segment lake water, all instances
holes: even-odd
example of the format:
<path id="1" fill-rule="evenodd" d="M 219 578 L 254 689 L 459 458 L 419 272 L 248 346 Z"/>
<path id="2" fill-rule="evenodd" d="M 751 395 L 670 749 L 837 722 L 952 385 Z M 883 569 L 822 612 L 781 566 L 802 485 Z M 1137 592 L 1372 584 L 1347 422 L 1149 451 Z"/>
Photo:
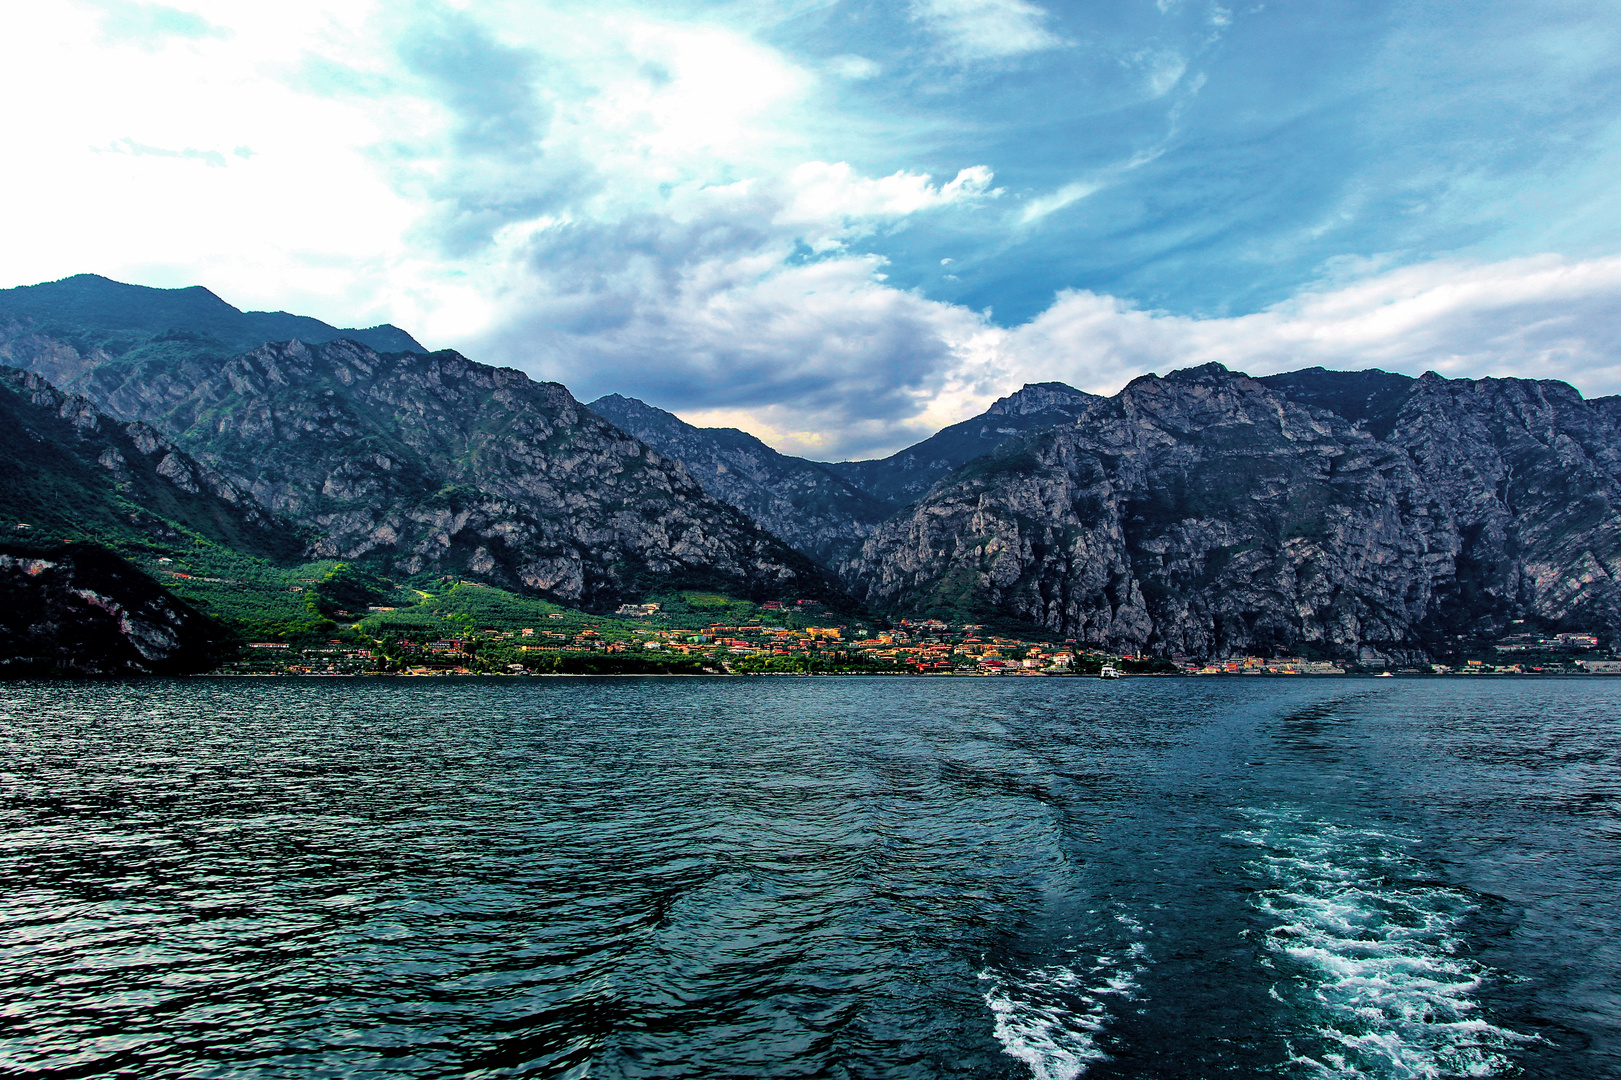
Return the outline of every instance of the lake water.
<path id="1" fill-rule="evenodd" d="M 780 679 L 244 680 L 0 684 L 0 1074 L 37 1077 L 1290 1077 L 1621 1077 L 1621 680 Z"/>

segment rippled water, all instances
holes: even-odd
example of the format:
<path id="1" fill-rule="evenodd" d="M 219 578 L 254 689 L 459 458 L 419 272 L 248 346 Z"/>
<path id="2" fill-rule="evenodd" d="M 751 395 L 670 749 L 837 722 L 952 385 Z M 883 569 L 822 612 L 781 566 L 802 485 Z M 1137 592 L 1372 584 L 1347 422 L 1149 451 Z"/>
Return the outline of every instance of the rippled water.
<path id="1" fill-rule="evenodd" d="M 1621 681 L 535 679 L 0 684 L 0 1073 L 25 1076 L 1294 1077 L 1621 1077 Z"/>

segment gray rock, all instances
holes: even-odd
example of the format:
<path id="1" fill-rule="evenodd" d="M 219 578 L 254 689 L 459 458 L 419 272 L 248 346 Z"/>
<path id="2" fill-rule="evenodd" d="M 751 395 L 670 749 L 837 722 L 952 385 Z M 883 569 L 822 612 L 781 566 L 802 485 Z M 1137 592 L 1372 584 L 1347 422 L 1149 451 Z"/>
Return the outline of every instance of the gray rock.
<path id="1" fill-rule="evenodd" d="M 1612 639 L 1621 628 L 1621 434 L 1613 401 L 1586 402 L 1566 384 L 1521 380 L 1388 379 L 1371 397 L 1382 424 L 1342 416 L 1309 403 L 1338 388 L 1310 379 L 1278 386 L 1213 366 L 1136 380 L 1114 398 L 1096 400 L 1071 424 L 1010 441 L 964 468 L 883 526 L 841 570 L 863 598 L 892 611 L 1022 619 L 1100 647 L 1209 657 L 1314 647 L 1348 657 L 1367 649 L 1400 661 L 1439 655 L 1454 641 L 1502 634 L 1512 619 L 1533 618 L 1555 627 L 1599 630 Z"/>
<path id="2" fill-rule="evenodd" d="M 1071 422 L 1098 398 L 1061 383 L 1026 384 L 1021 390 L 994 403 L 984 414 L 944 429 L 929 438 L 884 459 L 831 463 L 826 468 L 858 489 L 890 505 L 892 511 L 922 496 L 934 485 L 971 460 L 990 453 L 1011 437 Z"/>
<path id="3" fill-rule="evenodd" d="M 186 541 L 197 535 L 246 552 L 277 558 L 294 554 L 303 546 L 296 530 L 267 510 L 243 487 L 189 455 L 144 423 L 119 421 L 98 411 L 88 399 L 58 390 L 37 374 L 0 366 L 0 442 L 9 447 L 12 474 L 0 489 L 0 515 L 62 539 L 91 539 L 113 544 Z"/>
<path id="4" fill-rule="evenodd" d="M 762 527 L 823 564 L 833 564 L 850 555 L 893 507 L 851 486 L 833 472 L 835 467 L 779 453 L 752 435 L 730 428 L 698 428 L 636 399 L 611 394 L 590 403 L 587 407 L 673 460 L 679 461 L 708 494 L 744 512 Z"/>
<path id="5" fill-rule="evenodd" d="M 579 405 L 562 385 L 536 382 L 519 372 L 476 364 L 453 352 L 381 354 L 349 340 L 309 345 L 296 341 L 272 344 L 224 360 L 197 353 L 99 363 L 70 384 L 108 412 L 148 424 L 278 515 L 310 532 L 309 556 L 378 561 L 396 573 L 470 574 L 498 584 L 546 592 L 573 603 L 606 604 L 669 587 L 716 587 L 751 595 L 832 596 L 837 590 L 812 562 L 705 492 L 677 465 Z"/>
<path id="6" fill-rule="evenodd" d="M 36 550 L 0 546 L 0 586 L 8 600 L 0 609 L 0 676 L 65 674 L 103 676 L 197 673 L 215 667 L 224 652 L 220 628 L 172 596 L 123 559 L 95 546 L 77 544 Z"/>

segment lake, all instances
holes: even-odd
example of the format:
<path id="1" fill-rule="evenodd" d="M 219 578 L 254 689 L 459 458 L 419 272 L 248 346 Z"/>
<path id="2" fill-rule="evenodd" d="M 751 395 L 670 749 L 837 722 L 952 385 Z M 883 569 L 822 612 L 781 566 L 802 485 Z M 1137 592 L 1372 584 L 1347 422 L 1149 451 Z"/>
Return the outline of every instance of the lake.
<path id="1" fill-rule="evenodd" d="M 0 1073 L 34 1077 L 1220 1077 L 1621 1077 L 1621 679 L 617 679 L 183 680 L 115 683 L 0 683 Z"/>

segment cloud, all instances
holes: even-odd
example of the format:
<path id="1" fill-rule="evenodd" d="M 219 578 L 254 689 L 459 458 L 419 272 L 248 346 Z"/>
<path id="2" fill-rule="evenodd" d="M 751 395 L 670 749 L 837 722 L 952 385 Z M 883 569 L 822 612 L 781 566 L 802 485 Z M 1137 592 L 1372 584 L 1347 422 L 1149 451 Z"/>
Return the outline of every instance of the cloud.
<path id="1" fill-rule="evenodd" d="M 913 0 L 912 15 L 929 28 L 940 41 L 947 56 L 955 61 L 968 62 L 1008 58 L 1065 45 L 1065 40 L 1045 28 L 1050 14 L 1040 7 L 1025 0 Z"/>
<path id="2" fill-rule="evenodd" d="M 744 259 L 730 264 L 694 263 L 668 284 L 668 302 L 649 304 L 641 292 L 613 312 L 615 318 L 593 324 L 580 336 L 559 332 L 566 323 L 545 310 L 543 298 L 533 322 L 515 329 L 529 347 L 553 351 L 547 370 L 560 369 L 568 384 L 587 397 L 615 390 L 631 393 L 711 422 L 724 417 L 748 418 L 748 427 L 798 451 L 837 457 L 892 445 L 898 426 L 911 434 L 927 434 L 928 416 L 943 397 L 959 391 L 963 373 L 976 367 L 968 359 L 987 328 L 973 312 L 882 285 L 871 257 L 851 257 L 771 269 Z"/>
<path id="3" fill-rule="evenodd" d="M 631 337 L 597 358 L 604 387 L 620 379 L 635 393 L 696 423 L 742 427 L 783 450 L 824 459 L 882 455 L 975 414 L 1024 383 L 1060 380 L 1097 393 L 1112 393 L 1137 376 L 1216 361 L 1255 376 L 1319 365 L 1342 371 L 1374 367 L 1416 375 L 1432 370 L 1449 377 L 1507 376 L 1566 380 L 1590 396 L 1621 393 L 1621 256 L 1581 261 L 1549 255 L 1487 263 L 1442 260 L 1404 267 L 1312 292 L 1248 316 L 1202 319 L 1140 309 L 1120 298 L 1079 291 L 1065 292 L 1031 322 L 1008 330 L 963 307 L 930 301 L 884 286 L 871 263 L 849 258 L 724 287 L 703 297 L 699 314 L 677 304 L 655 339 Z M 662 381 L 623 363 L 638 349 L 672 360 Z M 701 353 L 716 383 L 698 395 L 692 391 L 693 354 Z"/>
<path id="4" fill-rule="evenodd" d="M 1234 318 L 1200 319 L 1139 310 L 1117 298 L 1079 291 L 1063 293 L 1039 318 L 1011 331 L 998 344 L 996 361 L 1021 380 L 1060 379 L 1100 392 L 1112 392 L 1137 375 L 1216 361 L 1257 375 L 1317 365 L 1339 369 L 1380 368 L 1417 375 L 1429 370 L 1451 377 L 1510 376 L 1567 380 L 1589 395 L 1621 393 L 1621 256 L 1576 262 L 1553 254 L 1487 263 L 1441 260 L 1391 270 L 1329 290 L 1309 292 L 1260 312 Z"/>
<path id="5" fill-rule="evenodd" d="M 389 171 L 396 187 L 429 203 L 411 233 L 414 240 L 437 247 L 449 259 L 476 257 L 491 246 L 502 229 L 564 211 L 601 188 L 592 166 L 569 147 L 549 140 L 558 99 L 580 89 L 560 74 L 548 79 L 548 59 L 537 48 L 501 42 L 487 26 L 462 11 L 446 11 L 408 22 L 392 42 L 401 75 L 390 101 L 403 115 L 398 134 L 372 150 Z M 312 70 L 326 71 L 328 85 L 361 87 L 378 84 L 363 71 L 346 76 L 329 60 L 306 61 L 301 79 Z"/>
<path id="6" fill-rule="evenodd" d="M 217 150 L 201 150 L 189 147 L 179 150 L 146 145 L 129 138 L 116 139 L 103 147 L 95 147 L 96 152 L 122 154 L 138 157 L 155 157 L 199 161 L 211 167 L 222 168 L 228 164 L 225 153 Z M 233 156 L 243 159 L 252 158 L 253 152 L 250 148 L 239 146 L 232 151 Z"/>
<path id="7" fill-rule="evenodd" d="M 1028 224 L 1081 200 L 1100 190 L 1103 184 L 1094 182 L 1072 182 L 1061 187 L 1047 195 L 1032 199 L 1025 203 L 1018 216 L 1019 224 Z"/>
<path id="8" fill-rule="evenodd" d="M 848 163 L 808 162 L 793 169 L 783 182 L 787 197 L 775 220 L 778 224 L 830 226 L 842 232 L 854 221 L 865 219 L 888 219 L 1000 195 L 1001 191 L 991 189 L 993 174 L 986 165 L 963 168 L 952 181 L 934 186 L 929 175 L 900 171 L 882 178 L 861 178 Z"/>
<path id="9" fill-rule="evenodd" d="M 781 175 L 720 186 L 682 188 L 658 211 L 601 221 L 561 220 L 527 234 L 520 268 L 501 272 L 509 287 L 489 330 L 470 346 L 472 353 L 563 381 L 584 397 L 618 391 L 707 417 L 749 414 L 788 446 L 824 454 L 854 453 L 894 443 L 897 428 L 920 433 L 969 368 L 965 358 L 987 330 L 981 315 L 884 284 L 881 259 L 843 251 L 847 238 L 891 222 L 992 197 L 990 170 L 972 166 L 942 185 L 919 173 L 864 178 L 846 163 L 812 162 Z"/>
<path id="10" fill-rule="evenodd" d="M 1170 92 L 1180 82 L 1188 67 L 1188 61 L 1176 51 L 1165 49 L 1139 51 L 1129 59 L 1130 65 L 1143 71 L 1147 90 L 1150 98 L 1159 98 Z"/>
<path id="11" fill-rule="evenodd" d="M 841 78 L 858 81 L 874 78 L 883 72 L 881 65 L 866 57 L 854 54 L 842 54 L 827 61 L 827 69 Z"/>
<path id="12" fill-rule="evenodd" d="M 211 23 L 196 13 L 162 5 L 138 3 L 131 0 L 82 0 L 101 13 L 101 33 L 108 42 L 134 44 L 147 49 L 156 49 L 172 38 L 186 39 L 223 38 L 229 36 L 228 31 Z"/>
<path id="13" fill-rule="evenodd" d="M 430 96 L 444 104 L 455 117 L 452 133 L 452 148 L 460 153 L 526 159 L 534 155 L 542 138 L 548 112 L 535 91 L 541 60 L 533 51 L 502 45 L 486 28 L 462 12 L 452 12 L 413 26 L 401 39 L 398 52 L 406 70 L 427 82 Z"/>

